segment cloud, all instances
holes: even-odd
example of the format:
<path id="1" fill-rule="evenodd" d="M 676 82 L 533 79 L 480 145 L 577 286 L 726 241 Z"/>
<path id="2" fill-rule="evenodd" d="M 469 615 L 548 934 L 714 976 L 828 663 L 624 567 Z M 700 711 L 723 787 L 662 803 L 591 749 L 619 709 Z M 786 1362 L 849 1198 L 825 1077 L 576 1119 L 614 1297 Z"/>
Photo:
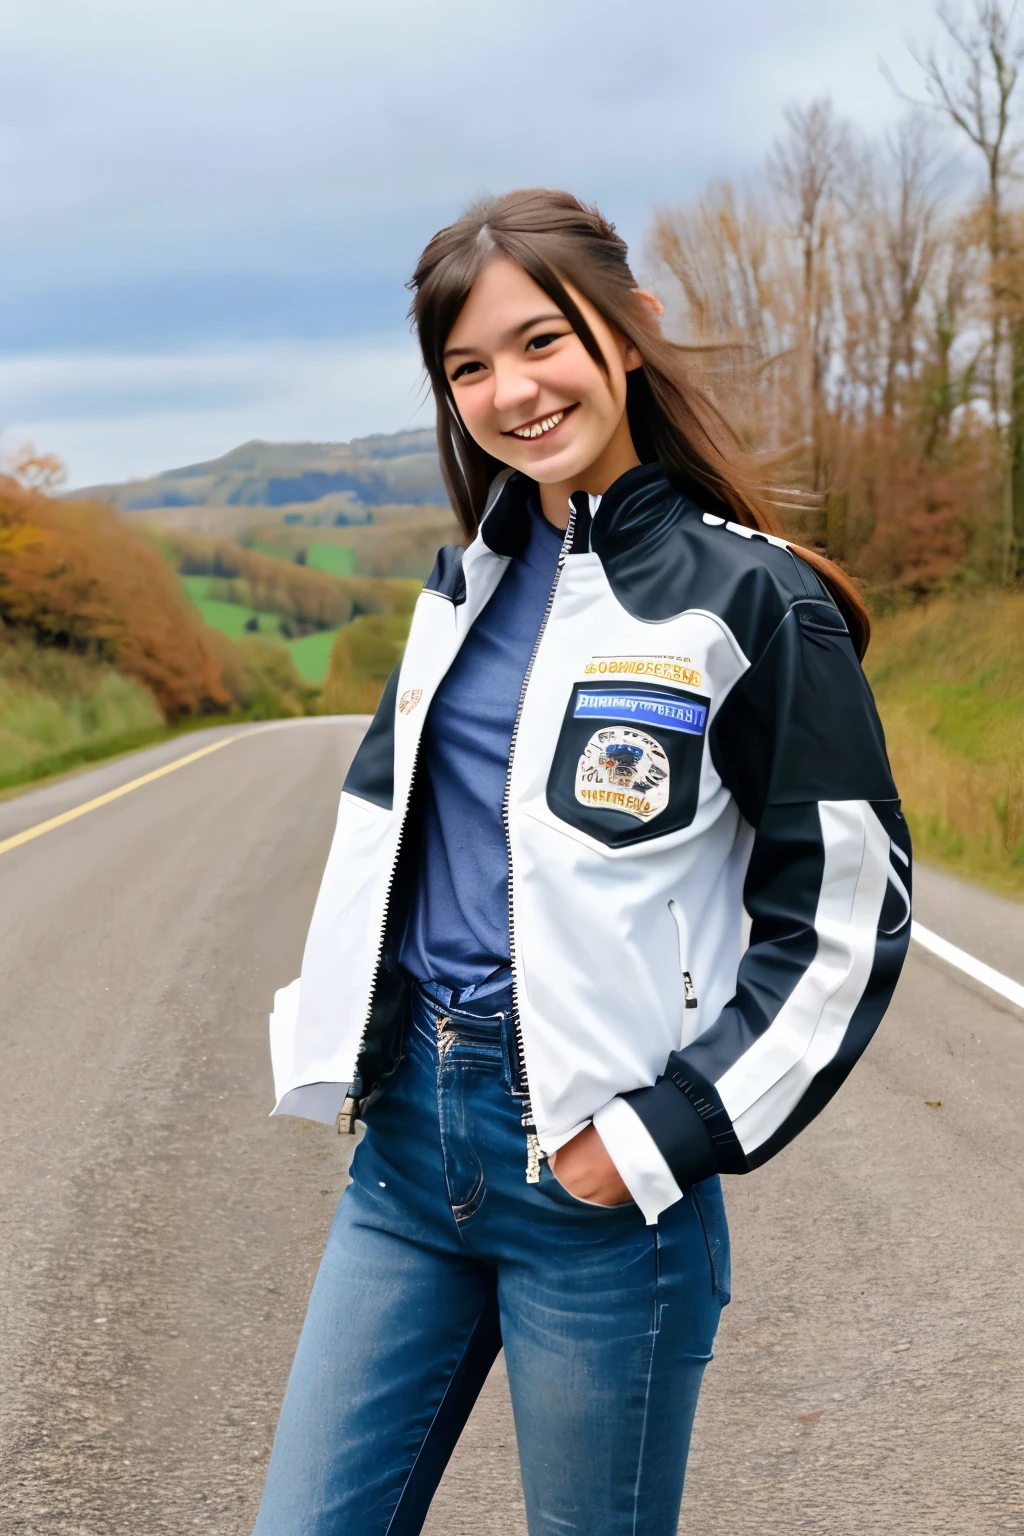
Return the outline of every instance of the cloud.
<path id="1" fill-rule="evenodd" d="M 236 437 L 346 436 L 407 421 L 414 354 L 405 329 L 405 280 L 424 242 L 474 194 L 530 184 L 562 185 L 598 202 L 630 242 L 638 267 L 652 207 L 692 195 L 712 176 L 756 177 L 787 102 L 831 91 L 838 107 L 870 131 L 892 120 L 901 108 L 877 69 L 879 53 L 900 66 L 906 37 L 932 34 L 933 0 L 858 0 L 857 5 L 757 0 L 632 0 L 521 1 L 515 9 L 463 0 L 180 0 L 172 7 L 117 0 L 37 0 L 8 8 L 0 27 L 0 173 L 6 214 L 0 336 L 0 418 L 69 458 L 76 482 L 148 470 L 228 448 Z"/>
<path id="2" fill-rule="evenodd" d="M 69 467 L 69 486 L 79 486 L 148 475 L 169 466 L 215 457 L 247 439 L 337 441 L 369 433 L 432 425 L 433 407 L 423 393 L 419 355 L 411 340 L 386 338 L 357 345 L 278 345 L 180 354 L 35 356 L 0 361 L 0 451 L 9 451 L 27 440 L 62 457 Z"/>
<path id="3" fill-rule="evenodd" d="M 428 7 L 401 0 L 375 0 L 374 6 L 276 0 L 142 7 L 123 0 L 39 0 L 8 20 L 0 82 L 5 118 L 0 154 L 9 219 L 7 269 L 15 288 L 28 296 L 130 274 L 137 280 L 209 273 L 320 271 L 361 281 L 374 270 L 404 277 L 424 240 L 474 192 L 520 184 L 563 184 L 604 201 L 630 237 L 640 238 L 652 203 L 690 194 L 710 175 L 748 172 L 760 163 L 786 100 L 826 90 L 868 126 L 891 117 L 898 106 L 875 66 L 879 50 L 900 54 L 902 32 L 921 28 L 930 11 L 928 0 L 859 0 L 857 7 L 809 6 L 802 0 L 720 0 L 714 8 L 678 0 L 635 0 L 626 16 L 617 0 L 566 0 L 558 7 L 522 0 L 511 28 L 501 7 L 440 0 Z"/>

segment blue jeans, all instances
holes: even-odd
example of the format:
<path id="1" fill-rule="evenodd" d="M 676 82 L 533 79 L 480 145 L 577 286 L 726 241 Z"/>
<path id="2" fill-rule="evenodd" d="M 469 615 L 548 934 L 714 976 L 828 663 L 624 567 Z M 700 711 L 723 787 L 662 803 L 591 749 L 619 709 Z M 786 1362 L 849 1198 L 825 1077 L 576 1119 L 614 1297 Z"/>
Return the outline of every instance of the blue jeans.
<path id="1" fill-rule="evenodd" d="M 704 1180 L 648 1227 L 634 1203 L 607 1208 L 574 1198 L 542 1162 L 540 1184 L 528 1184 L 509 990 L 459 997 L 428 982 L 415 987 L 399 1065 L 372 1100 L 314 1287 L 284 1401 L 254 1536 L 406 1536 L 420 1531 L 436 1487 L 491 1364 L 504 1346 L 530 1536 L 675 1536 L 693 1415 L 729 1284 L 729 1240 L 719 1179 Z"/>

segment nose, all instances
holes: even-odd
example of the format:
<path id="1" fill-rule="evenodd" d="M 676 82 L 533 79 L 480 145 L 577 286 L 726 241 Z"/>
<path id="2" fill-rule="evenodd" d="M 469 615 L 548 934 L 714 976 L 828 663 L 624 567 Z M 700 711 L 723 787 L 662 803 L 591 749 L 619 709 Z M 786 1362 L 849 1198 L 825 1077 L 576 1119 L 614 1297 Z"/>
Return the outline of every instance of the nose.
<path id="1" fill-rule="evenodd" d="M 519 369 L 514 362 L 496 360 L 494 367 L 494 384 L 493 407 L 496 412 L 514 417 L 507 425 L 518 425 L 528 407 L 538 396 L 539 390 L 536 382 L 524 371 Z"/>

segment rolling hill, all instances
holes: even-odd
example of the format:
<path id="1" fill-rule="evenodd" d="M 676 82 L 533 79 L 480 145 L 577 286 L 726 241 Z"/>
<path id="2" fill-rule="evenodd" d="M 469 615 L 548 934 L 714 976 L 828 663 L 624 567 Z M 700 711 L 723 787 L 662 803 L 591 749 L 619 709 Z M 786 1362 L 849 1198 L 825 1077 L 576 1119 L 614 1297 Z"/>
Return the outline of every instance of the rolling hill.
<path id="1" fill-rule="evenodd" d="M 151 512 L 160 509 L 206 506 L 284 508 L 323 502 L 324 510 L 343 517 L 346 510 L 391 505 L 446 505 L 433 431 L 416 431 L 354 439 L 347 443 L 270 443 L 252 440 L 216 459 L 170 470 L 146 479 L 91 487 L 74 492 L 76 498 L 105 501 L 123 512 Z"/>
<path id="2" fill-rule="evenodd" d="M 72 495 L 111 505 L 125 520 L 180 534 L 196 533 L 235 541 L 255 551 L 366 577 L 426 579 L 440 544 L 460 541 L 461 536 L 443 485 L 433 432 L 417 431 L 353 439 L 350 443 L 246 443 L 215 460 L 184 466 L 141 480 L 95 486 Z"/>

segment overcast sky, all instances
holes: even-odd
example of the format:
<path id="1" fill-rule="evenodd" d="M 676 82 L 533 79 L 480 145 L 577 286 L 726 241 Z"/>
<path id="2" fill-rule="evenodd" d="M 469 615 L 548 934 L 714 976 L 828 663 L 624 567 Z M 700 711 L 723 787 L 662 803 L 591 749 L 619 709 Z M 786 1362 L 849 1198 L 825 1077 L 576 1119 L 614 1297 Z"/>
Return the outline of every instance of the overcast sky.
<path id="1" fill-rule="evenodd" d="M 221 453 L 247 438 L 336 439 L 423 422 L 416 355 L 405 324 L 405 281 L 424 242 L 474 194 L 530 184 L 560 185 L 598 203 L 629 241 L 638 268 L 652 208 L 694 195 L 711 176 L 756 177 L 787 103 L 827 93 L 869 133 L 889 124 L 901 109 L 877 67 L 880 57 L 914 85 L 906 41 L 927 42 L 935 30 L 931 0 L 516 0 L 174 0 L 39 0 L 4 6 L 0 26 L 0 444 L 30 439 L 66 458 L 72 484 L 126 478 Z"/>

